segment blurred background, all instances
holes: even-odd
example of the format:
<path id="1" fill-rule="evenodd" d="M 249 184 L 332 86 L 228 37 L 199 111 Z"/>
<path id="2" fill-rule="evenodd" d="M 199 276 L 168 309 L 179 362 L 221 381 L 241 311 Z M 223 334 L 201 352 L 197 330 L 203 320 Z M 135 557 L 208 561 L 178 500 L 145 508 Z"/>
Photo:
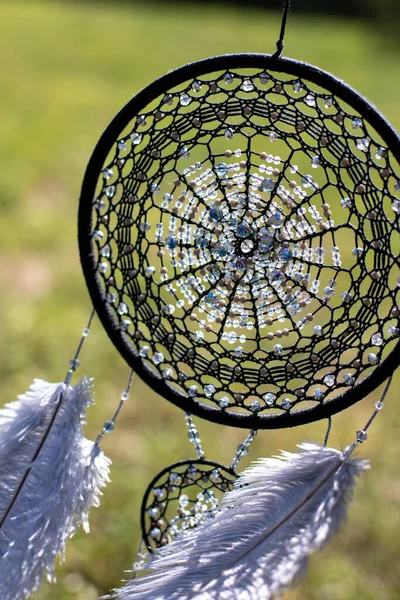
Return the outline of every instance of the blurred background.
<path id="1" fill-rule="evenodd" d="M 91 308 L 79 262 L 76 238 L 76 216 L 81 181 L 89 156 L 102 130 L 130 97 L 155 78 L 184 63 L 215 54 L 246 51 L 273 52 L 280 27 L 280 0 L 254 0 L 157 2 L 112 1 L 73 2 L 1 0 L 0 11 L 0 404 L 8 402 L 27 389 L 35 376 L 56 382 L 63 378 Z M 183 414 L 151 391 L 139 381 L 135 381 L 130 401 L 125 406 L 114 433 L 106 438 L 103 448 L 112 459 L 112 484 L 104 491 L 101 507 L 91 513 L 91 536 L 79 533 L 69 545 L 65 563 L 58 568 L 58 584 L 51 586 L 44 584 L 37 600 L 93 600 L 117 586 L 131 566 L 139 544 L 139 508 L 144 489 L 156 473 L 167 464 L 194 455 L 187 438 Z M 371 458 L 372 469 L 360 479 L 347 524 L 325 550 L 311 559 L 307 578 L 286 597 L 291 600 L 395 600 L 400 598 L 400 471 L 400 415 L 396 408 L 400 378 L 397 374 L 386 404 L 358 455 Z M 398 0 L 337 0 L 333 2 L 294 0 L 286 37 L 285 55 L 310 62 L 341 77 L 368 97 L 399 129 L 400 55 L 398 30 L 400 9 Z M 95 322 L 81 357 L 81 372 L 96 378 L 96 405 L 89 410 L 86 434 L 91 440 L 111 415 L 125 386 L 129 370 L 105 336 L 99 323 Z M 325 422 L 290 430 L 260 432 L 243 466 L 256 457 L 275 454 L 280 447 L 292 451 L 301 440 L 323 441 Z M 208 458 L 228 464 L 245 433 L 196 420 Z M 379 395 L 379 389 L 358 405 L 335 417 L 330 444 L 341 448 L 353 440 L 355 433 L 367 420 Z"/>

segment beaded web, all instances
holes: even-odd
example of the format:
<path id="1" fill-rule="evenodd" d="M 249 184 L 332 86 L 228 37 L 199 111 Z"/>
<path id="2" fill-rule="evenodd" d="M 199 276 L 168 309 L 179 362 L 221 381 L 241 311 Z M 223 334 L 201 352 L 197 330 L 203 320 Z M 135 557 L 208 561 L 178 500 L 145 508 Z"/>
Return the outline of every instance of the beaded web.
<path id="1" fill-rule="evenodd" d="M 110 336 L 129 363 L 159 392 L 188 411 L 219 422 L 255 428 L 297 425 L 294 417 L 302 408 L 302 423 L 345 409 L 385 379 L 376 376 L 382 363 L 386 364 L 385 376 L 397 366 L 399 326 L 399 248 L 400 170 L 397 158 L 369 118 L 343 100 L 339 86 L 313 84 L 313 76 L 298 76 L 296 62 L 279 59 L 282 69 L 248 68 L 210 69 L 204 74 L 188 77 L 186 72 L 171 88 L 160 79 L 140 108 L 126 111 L 105 135 L 89 167 L 81 198 L 80 233 L 82 261 L 94 303 Z"/>
<path id="2" fill-rule="evenodd" d="M 194 527 L 206 519 L 213 517 L 225 492 L 230 491 L 237 476 L 234 471 L 212 461 L 198 460 L 186 460 L 169 466 L 156 476 L 148 487 L 143 499 L 141 514 L 143 539 L 146 545 L 150 551 L 166 544 L 177 537 L 181 532 Z"/>

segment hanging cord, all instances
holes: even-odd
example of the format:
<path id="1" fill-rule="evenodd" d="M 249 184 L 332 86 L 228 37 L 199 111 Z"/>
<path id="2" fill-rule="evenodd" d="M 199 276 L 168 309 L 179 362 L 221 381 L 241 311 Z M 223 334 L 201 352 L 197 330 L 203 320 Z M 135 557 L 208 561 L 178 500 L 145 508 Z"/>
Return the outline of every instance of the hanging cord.
<path id="1" fill-rule="evenodd" d="M 357 431 L 356 435 L 356 439 L 351 445 L 346 448 L 344 455 L 347 457 L 351 454 L 356 447 L 367 440 L 367 431 L 378 414 L 383 408 L 385 399 L 393 379 L 393 373 L 387 380 L 385 387 L 379 400 L 375 404 L 375 409 L 373 413 L 362 430 Z"/>
<path id="2" fill-rule="evenodd" d="M 327 429 L 324 440 L 324 447 L 327 447 L 328 442 L 332 426 L 332 417 L 329 417 L 328 420 L 328 424 Z"/>
<path id="3" fill-rule="evenodd" d="M 366 432 L 378 414 L 384 406 L 384 402 L 392 381 L 394 375 L 391 375 L 388 379 L 383 392 L 380 399 L 375 404 L 375 409 L 373 413 L 367 422 L 363 429 L 357 432 L 357 439 L 356 443 L 359 444 L 366 440 L 367 436 Z"/>
<path id="4" fill-rule="evenodd" d="M 272 57 L 279 58 L 283 52 L 284 44 L 284 40 L 285 34 L 288 15 L 290 7 L 291 0 L 285 0 L 283 11 L 281 26 L 280 35 L 278 40 L 276 44 L 277 50 Z"/>
<path id="5" fill-rule="evenodd" d="M 202 443 L 197 429 L 190 414 L 186 412 L 185 416 L 185 420 L 188 428 L 188 438 L 193 444 L 195 448 L 197 455 L 199 459 L 205 459 L 205 454 L 202 447 Z"/>
<path id="6" fill-rule="evenodd" d="M 252 430 L 241 444 L 238 445 L 236 453 L 231 463 L 230 468 L 231 470 L 235 470 L 243 456 L 247 455 L 249 451 L 250 446 L 258 432 L 257 430 Z"/>
<path id="7" fill-rule="evenodd" d="M 115 424 L 122 407 L 129 398 L 129 396 L 132 384 L 134 372 L 135 371 L 131 370 L 128 379 L 127 385 L 124 391 L 121 395 L 119 404 L 111 419 L 105 422 L 102 430 L 99 434 L 95 442 L 95 446 L 99 446 L 101 441 L 105 434 L 110 433 L 115 430 Z"/>
<path id="8" fill-rule="evenodd" d="M 71 379 L 74 372 L 80 365 L 79 358 L 80 353 L 83 345 L 86 338 L 90 333 L 90 329 L 95 313 L 94 307 L 92 309 L 86 328 L 83 329 L 81 337 L 74 356 L 70 363 L 70 367 L 64 381 L 65 385 L 69 385 Z"/>

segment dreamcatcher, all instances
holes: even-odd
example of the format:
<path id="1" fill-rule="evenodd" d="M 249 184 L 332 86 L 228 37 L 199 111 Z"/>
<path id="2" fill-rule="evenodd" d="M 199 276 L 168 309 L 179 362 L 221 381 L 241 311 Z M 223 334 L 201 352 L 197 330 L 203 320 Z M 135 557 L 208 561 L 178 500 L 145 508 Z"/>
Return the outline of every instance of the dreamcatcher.
<path id="1" fill-rule="evenodd" d="M 1 500 L 1 596 L 7 600 L 26 597 L 39 586 L 44 570 L 52 577 L 54 559 L 80 524 L 87 525 L 87 514 L 108 477 L 108 461 L 99 449 L 102 436 L 112 429 L 130 390 L 134 372 L 166 399 L 183 409 L 196 457 L 168 466 L 151 481 L 142 503 L 143 542 L 149 553 L 139 555 L 132 579 L 113 595 L 117 598 L 269 599 L 284 591 L 303 571 L 308 555 L 323 545 L 340 525 L 356 477 L 368 464 L 353 457 L 354 448 L 367 439 L 367 429 L 382 407 L 392 374 L 399 363 L 399 270 L 400 146 L 398 134 L 374 107 L 342 81 L 310 65 L 281 57 L 289 4 L 287 0 L 275 55 L 245 54 L 220 56 L 184 66 L 152 83 L 129 102 L 106 129 L 94 151 L 85 174 L 79 208 L 79 239 L 81 262 L 95 310 L 114 345 L 133 370 L 116 412 L 93 444 L 83 438 L 81 425 L 85 408 L 91 401 L 89 380 L 70 386 L 82 344 L 89 332 L 93 312 L 63 384 L 36 382 L 29 392 L 1 412 L 0 467 L 8 497 Z M 303 442 L 298 453 L 259 460 L 238 476 L 237 467 L 259 429 L 291 427 L 327 418 L 329 426 L 324 445 Z M 387 380 L 386 387 L 368 422 L 343 452 L 326 447 L 332 415 L 354 404 Z M 193 416 L 250 430 L 229 466 L 206 460 Z"/>

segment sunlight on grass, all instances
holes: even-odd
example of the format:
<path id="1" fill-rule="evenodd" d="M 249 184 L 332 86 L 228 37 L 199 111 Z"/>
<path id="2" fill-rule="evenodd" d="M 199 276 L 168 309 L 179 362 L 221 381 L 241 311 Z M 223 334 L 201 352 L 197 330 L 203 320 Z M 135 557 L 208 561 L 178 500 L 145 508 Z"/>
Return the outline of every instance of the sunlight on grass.
<path id="1" fill-rule="evenodd" d="M 183 63 L 226 52 L 273 51 L 279 27 L 279 16 L 263 12 L 170 3 L 166 6 L 108 3 L 16 2 L 11 0 L 0 3 L 2 77 L 0 81 L 1 166 L 0 171 L 0 328 L 2 404 L 26 390 L 34 376 L 56 381 L 62 379 L 91 307 L 80 267 L 76 239 L 76 216 L 80 185 L 89 154 L 105 126 L 130 97 L 153 79 Z M 132 563 L 139 544 L 139 508 L 143 491 L 155 473 L 169 463 L 194 455 L 186 436 L 183 414 L 136 380 L 131 400 L 124 410 L 115 432 L 103 445 L 113 460 L 112 483 L 104 495 L 101 508 L 92 512 L 90 537 L 80 532 L 69 545 L 66 564 L 58 569 L 58 583 L 51 587 L 46 584 L 37 597 L 41 600 L 91 600 L 117 586 Z M 287 596 L 293 600 L 394 600 L 400 598 L 400 580 L 396 563 L 400 557 L 400 476 L 398 468 L 400 415 L 395 411 L 400 380 L 397 375 L 384 410 L 359 455 L 371 458 L 372 470 L 361 478 L 348 523 L 325 552 L 312 559 L 307 580 Z M 399 128 L 400 57 L 382 51 L 379 40 L 351 21 L 290 19 L 285 54 L 314 63 L 344 79 L 372 100 Z M 87 436 L 93 438 L 115 407 L 129 372 L 97 322 L 84 348 L 81 371 L 95 377 L 97 405 L 88 412 Z M 325 423 L 289 430 L 259 433 L 249 459 L 276 453 L 279 448 L 290 450 L 303 439 L 323 440 Z M 197 421 L 208 457 L 228 463 L 246 432 Z M 365 401 L 335 418 L 331 444 L 345 446 L 368 418 L 379 394 L 375 392 Z"/>

